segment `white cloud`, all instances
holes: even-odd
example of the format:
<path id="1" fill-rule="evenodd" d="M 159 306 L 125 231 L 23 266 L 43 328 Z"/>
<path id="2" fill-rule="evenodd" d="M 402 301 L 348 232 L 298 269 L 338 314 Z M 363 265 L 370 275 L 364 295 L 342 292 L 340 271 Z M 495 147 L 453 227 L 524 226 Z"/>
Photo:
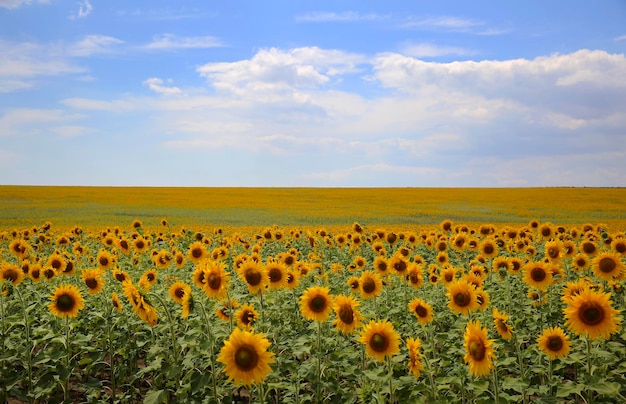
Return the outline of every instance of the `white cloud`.
<path id="1" fill-rule="evenodd" d="M 30 0 L 0 0 L 0 7 L 11 9 L 15 9 L 20 7 L 23 5 L 29 5 L 33 2 Z M 45 4 L 50 2 L 50 0 L 38 0 L 37 3 L 41 3 Z"/>
<path id="2" fill-rule="evenodd" d="M 377 20 L 387 18 L 378 14 L 372 13 L 363 14 L 355 11 L 335 12 L 318 12 L 312 12 L 296 16 L 296 21 L 307 22 L 344 22 L 367 21 Z"/>
<path id="3" fill-rule="evenodd" d="M 50 128 L 53 132 L 64 138 L 70 138 L 79 136 L 91 131 L 91 129 L 83 126 L 75 125 L 62 125 L 60 126 L 54 126 Z"/>
<path id="4" fill-rule="evenodd" d="M 13 80 L 19 80 L 25 77 L 31 77 L 45 75 L 54 75 L 83 72 L 83 68 L 73 65 L 63 56 L 63 52 L 58 46 L 52 45 L 45 46 L 34 42 L 23 42 L 19 43 L 0 39 L 0 79 Z"/>
<path id="5" fill-rule="evenodd" d="M 78 19 L 84 18 L 91 14 L 92 10 L 93 12 L 93 7 L 89 1 L 90 0 L 84 0 L 77 3 L 79 7 L 79 8 L 76 14 L 72 14 L 69 18 L 73 20 Z"/>
<path id="6" fill-rule="evenodd" d="M 27 89 L 32 87 L 33 83 L 21 80 L 12 80 L 14 79 L 4 80 L 0 79 L 0 93 L 8 93 L 21 90 Z"/>
<path id="7" fill-rule="evenodd" d="M 329 171 L 319 171 L 306 174 L 300 176 L 303 180 L 335 185 L 354 183 L 356 181 L 361 182 L 365 179 L 382 174 L 390 177 L 401 176 L 408 176 L 414 181 L 422 181 L 437 175 L 441 175 L 442 170 L 438 168 L 417 166 L 412 166 L 394 165 L 386 163 L 378 163 L 376 164 L 369 164 L 340 169 Z"/>
<path id="8" fill-rule="evenodd" d="M 407 44 L 402 47 L 402 54 L 418 58 L 431 57 L 437 57 L 449 55 L 470 55 L 475 54 L 475 52 L 465 48 L 449 46 L 442 46 L 429 43 L 419 43 L 415 44 Z"/>
<path id="9" fill-rule="evenodd" d="M 125 42 L 114 37 L 103 35 L 87 35 L 85 38 L 69 47 L 68 53 L 72 56 L 89 56 L 95 54 L 107 53 L 112 52 L 112 48 L 116 45 L 119 45 Z"/>
<path id="10" fill-rule="evenodd" d="M 126 112 L 139 109 L 138 103 L 131 100 L 122 100 L 106 101 L 75 97 L 73 98 L 62 99 L 61 103 L 67 106 L 79 110 L 94 111 Z"/>
<path id="11" fill-rule="evenodd" d="M 626 35 L 623 35 L 619 36 L 615 38 L 614 37 L 614 41 L 621 41 L 626 40 Z"/>
<path id="12" fill-rule="evenodd" d="M 411 17 L 403 25 L 404 28 L 416 28 L 428 30 L 434 29 L 439 30 L 461 31 L 464 32 L 472 28 L 484 26 L 484 22 L 471 19 L 455 17 L 453 16 L 439 16 L 437 17 L 433 17 L 419 18 Z"/>
<path id="13" fill-rule="evenodd" d="M 177 87 L 171 87 L 163 86 L 163 80 L 159 78 L 149 78 L 142 83 L 146 86 L 151 90 L 160 94 L 167 95 L 171 95 L 180 94 L 183 92 Z"/>
<path id="14" fill-rule="evenodd" d="M 154 37 L 152 42 L 142 47 L 143 49 L 150 50 L 161 50 L 184 49 L 199 49 L 224 46 L 216 37 L 209 36 L 181 37 L 171 34 L 165 34 Z"/>
<path id="15" fill-rule="evenodd" d="M 63 127 L 66 123 L 75 121 L 83 117 L 76 113 L 68 113 L 59 109 L 14 108 L 5 111 L 0 117 L 0 135 L 9 136 L 20 136 L 46 134 L 50 130 L 50 126 L 54 126 Z"/>

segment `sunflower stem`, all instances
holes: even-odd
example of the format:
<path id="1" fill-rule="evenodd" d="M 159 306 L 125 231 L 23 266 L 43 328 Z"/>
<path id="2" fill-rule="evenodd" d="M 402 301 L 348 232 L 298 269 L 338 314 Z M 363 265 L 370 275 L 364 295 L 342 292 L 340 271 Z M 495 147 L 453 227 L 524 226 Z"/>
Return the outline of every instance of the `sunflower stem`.
<path id="1" fill-rule="evenodd" d="M 214 363 L 214 338 L 211 327 L 206 310 L 205 306 L 200 301 L 198 303 L 202 310 L 204 322 L 207 326 L 207 328 L 210 344 L 210 353 L 209 351 L 211 374 L 212 384 L 213 396 L 216 403 L 219 403 L 217 392 L 217 387 L 215 370 Z M 231 320 L 232 318 L 232 312 L 231 314 Z M 229 303 L 230 306 L 230 300 Z"/>
<path id="2" fill-rule="evenodd" d="M 497 404 L 499 401 L 499 386 L 498 373 L 498 369 L 496 364 L 494 360 L 494 367 L 492 371 L 492 375 L 493 377 L 492 381 L 494 386 L 494 395 L 495 403 Z"/>
<path id="3" fill-rule="evenodd" d="M 64 381 L 63 387 L 64 393 L 64 402 L 69 402 L 69 385 L 71 373 L 70 368 L 71 351 L 70 346 L 70 331 L 69 316 L 65 315 L 65 328 L 66 346 L 67 354 L 64 360 L 67 372 L 67 376 Z"/>
<path id="4" fill-rule="evenodd" d="M 160 296 L 156 294 L 152 294 L 160 303 L 163 307 L 170 326 L 170 335 L 172 347 L 172 364 L 179 364 L 179 351 L 176 343 L 177 339 L 175 329 L 175 325 L 170 312 L 168 309 L 167 305 L 164 301 Z M 180 377 L 177 377 L 177 380 L 180 380 Z"/>
<path id="5" fill-rule="evenodd" d="M 525 372 L 521 350 L 519 342 L 517 341 L 517 337 L 515 333 L 513 333 L 513 342 L 515 345 L 516 350 L 520 369 L 520 376 L 524 385 L 523 390 L 522 388 L 523 402 L 525 403 L 527 402 L 527 398 L 525 384 L 526 386 Z"/>
<path id="6" fill-rule="evenodd" d="M 117 389 L 115 374 L 115 355 L 113 343 L 113 322 L 112 313 L 113 309 L 111 304 L 107 305 L 108 309 L 107 317 L 108 321 L 108 337 L 109 359 L 110 372 L 111 394 L 112 402 L 115 403 L 116 399 L 116 387 Z"/>
<path id="7" fill-rule="evenodd" d="M 316 402 L 321 404 L 321 371 L 322 353 L 321 336 L 322 332 L 322 328 L 321 321 L 318 321 L 318 349 L 318 357 L 317 372 L 316 395 Z"/>
<path id="8" fill-rule="evenodd" d="M 592 371 L 592 367 L 591 344 L 591 340 L 588 335 L 586 338 L 587 352 L 587 371 L 588 375 L 587 376 L 589 381 L 591 379 Z M 587 402 L 590 403 L 594 403 L 594 397 L 593 392 L 589 383 L 588 381 L 587 386 L 587 392 L 588 398 Z"/>
<path id="9" fill-rule="evenodd" d="M 388 378 L 389 380 L 389 385 L 390 401 L 389 399 L 390 404 L 393 404 L 395 401 L 394 397 L 393 382 L 393 371 L 391 361 L 391 357 L 387 355 Z"/>
<path id="10" fill-rule="evenodd" d="M 27 371 L 28 373 L 27 386 L 29 404 L 33 402 L 31 396 L 31 386 L 33 385 L 32 362 L 32 353 L 30 333 L 30 326 L 26 312 L 26 308 L 23 297 L 19 288 L 16 287 L 15 289 L 21 304 L 24 322 L 25 332 L 26 336 L 27 350 Z M 4 316 L 4 312 L 2 315 Z"/>

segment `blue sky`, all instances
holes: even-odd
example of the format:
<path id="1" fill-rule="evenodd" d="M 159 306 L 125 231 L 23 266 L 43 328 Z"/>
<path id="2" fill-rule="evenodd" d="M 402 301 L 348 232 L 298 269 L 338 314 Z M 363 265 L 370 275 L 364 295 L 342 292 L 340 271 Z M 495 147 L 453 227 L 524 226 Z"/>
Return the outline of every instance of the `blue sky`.
<path id="1" fill-rule="evenodd" d="M 470 1 L 238 1 L 0 0 L 0 184 L 67 185 L 405 187 L 626 186 L 626 1 L 526 1 L 522 2 Z"/>

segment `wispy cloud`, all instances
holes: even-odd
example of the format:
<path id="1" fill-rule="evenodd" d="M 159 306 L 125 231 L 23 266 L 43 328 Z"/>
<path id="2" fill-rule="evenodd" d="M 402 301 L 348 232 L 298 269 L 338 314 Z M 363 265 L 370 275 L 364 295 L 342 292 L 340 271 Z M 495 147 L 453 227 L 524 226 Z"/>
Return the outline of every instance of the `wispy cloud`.
<path id="1" fill-rule="evenodd" d="M 164 35 L 155 36 L 152 42 L 142 47 L 143 49 L 150 50 L 160 50 L 183 49 L 193 49 L 219 47 L 224 46 L 219 39 L 212 36 L 181 37 L 171 34 L 162 34 Z"/>
<path id="2" fill-rule="evenodd" d="M 466 31 L 473 28 L 484 26 L 484 22 L 476 20 L 451 16 L 441 16 L 437 17 L 418 18 L 410 17 L 402 26 L 405 28 L 416 28 L 428 30 L 431 29 L 458 31 Z"/>
<path id="3" fill-rule="evenodd" d="M 626 33 L 625 35 L 617 36 L 619 37 L 614 38 L 614 41 L 621 41 L 626 40 Z"/>
<path id="4" fill-rule="evenodd" d="M 72 56 L 89 56 L 95 54 L 108 53 L 112 52 L 112 48 L 116 45 L 124 44 L 124 41 L 114 37 L 103 35 L 88 35 L 82 40 L 69 47 L 69 54 Z"/>
<path id="5" fill-rule="evenodd" d="M 44 76 L 82 72 L 83 68 L 71 64 L 63 54 L 63 51 L 58 46 L 41 44 L 34 42 L 19 42 L 7 41 L 0 39 L 0 79 L 5 81 L 5 89 L 11 86 L 18 90 L 20 87 L 24 88 L 22 79 L 26 77 Z"/>
<path id="6" fill-rule="evenodd" d="M 183 92 L 177 87 L 171 87 L 163 86 L 163 80 L 159 78 L 149 78 L 143 82 L 143 85 L 148 87 L 151 90 L 157 93 L 165 95 L 173 95 L 180 94 Z"/>
<path id="7" fill-rule="evenodd" d="M 419 58 L 428 57 L 437 57 L 449 55 L 472 55 L 477 53 L 470 49 L 460 47 L 436 45 L 431 43 L 420 43 L 414 44 L 408 43 L 401 47 L 402 54 Z"/>
<path id="8" fill-rule="evenodd" d="M 20 7 L 24 5 L 30 5 L 32 2 L 32 0 L 0 0 L 0 7 L 6 8 L 9 9 L 15 9 Z M 51 1 L 49 0 L 38 0 L 37 3 L 48 3 Z"/>
<path id="9" fill-rule="evenodd" d="M 74 20 L 84 18 L 91 14 L 92 10 L 93 12 L 93 7 L 89 1 L 90 0 L 84 0 L 78 3 L 79 8 L 76 14 L 72 14 L 68 17 L 72 20 Z"/>
<path id="10" fill-rule="evenodd" d="M 159 9 L 153 9 L 147 10 L 143 9 L 121 10 L 116 13 L 123 18 L 137 20 L 160 21 L 172 21 L 188 19 L 199 19 L 213 17 L 218 14 L 212 14 L 196 9 L 183 8 L 176 10 L 168 8 L 163 8 Z"/>
<path id="11" fill-rule="evenodd" d="M 380 20 L 388 17 L 373 13 L 369 13 L 363 14 L 355 11 L 335 12 L 329 12 L 317 11 L 296 16 L 296 21 L 303 22 L 312 22 L 316 23 L 325 22 L 346 22 L 367 21 Z"/>

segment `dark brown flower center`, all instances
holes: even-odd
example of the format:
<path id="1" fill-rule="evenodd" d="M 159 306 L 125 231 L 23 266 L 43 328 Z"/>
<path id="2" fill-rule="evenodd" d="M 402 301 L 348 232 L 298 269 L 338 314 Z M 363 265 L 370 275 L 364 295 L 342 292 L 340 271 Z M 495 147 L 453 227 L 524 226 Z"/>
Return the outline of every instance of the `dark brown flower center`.
<path id="1" fill-rule="evenodd" d="M 454 294 L 453 298 L 454 302 L 457 306 L 464 307 L 469 305 L 471 301 L 471 296 L 469 292 L 467 291 L 462 291 Z"/>
<path id="2" fill-rule="evenodd" d="M 109 263 L 109 259 L 105 256 L 103 256 L 99 258 L 99 264 L 102 266 L 107 266 Z"/>
<path id="3" fill-rule="evenodd" d="M 126 280 L 126 277 L 124 273 L 116 273 L 115 276 L 116 280 L 119 280 L 117 281 L 122 282 Z"/>
<path id="4" fill-rule="evenodd" d="M 348 324 L 352 324 L 354 321 L 354 313 L 351 306 L 346 304 L 341 307 L 339 311 L 339 317 L 343 323 Z"/>
<path id="5" fill-rule="evenodd" d="M 258 270 L 251 268 L 250 268 L 246 270 L 245 275 L 246 282 L 251 286 L 256 286 L 260 284 L 262 279 L 262 275 L 261 274 Z"/>
<path id="6" fill-rule="evenodd" d="M 200 248 L 193 248 L 191 252 L 192 257 L 197 259 L 201 257 L 202 257 L 203 253 L 202 249 Z"/>
<path id="7" fill-rule="evenodd" d="M 56 259 L 53 259 L 50 264 L 53 268 L 57 270 L 61 268 L 62 264 L 60 260 Z"/>
<path id="8" fill-rule="evenodd" d="M 368 293 L 373 293 L 376 289 L 376 284 L 374 280 L 370 278 L 364 279 L 362 287 L 364 292 L 370 294 Z"/>
<path id="9" fill-rule="evenodd" d="M 594 253 L 596 250 L 596 245 L 591 242 L 585 242 L 584 244 L 583 242 L 582 248 L 585 253 L 588 254 Z"/>
<path id="10" fill-rule="evenodd" d="M 396 260 L 398 261 L 394 262 L 393 266 L 396 271 L 401 273 L 407 270 L 407 263 L 403 260 Z"/>
<path id="11" fill-rule="evenodd" d="M 17 271 L 15 269 L 11 268 L 7 269 L 6 268 L 2 275 L 4 279 L 8 281 L 13 282 L 17 281 L 19 275 Z"/>
<path id="12" fill-rule="evenodd" d="M 604 320 L 605 316 L 605 309 L 595 302 L 583 302 L 578 311 L 579 318 L 584 324 L 592 326 L 600 323 Z"/>
<path id="13" fill-rule="evenodd" d="M 624 242 L 617 242 L 615 245 L 615 251 L 621 254 L 626 253 L 626 243 Z"/>
<path id="14" fill-rule="evenodd" d="M 211 273 L 208 277 L 207 282 L 207 284 L 211 289 L 216 290 L 220 288 L 222 281 L 221 277 L 219 274 L 215 273 Z"/>
<path id="15" fill-rule="evenodd" d="M 98 286 L 98 282 L 96 278 L 90 277 L 92 278 L 87 278 L 85 281 L 86 286 L 90 289 L 96 289 Z"/>
<path id="16" fill-rule="evenodd" d="M 421 305 L 417 305 L 415 309 L 415 312 L 418 317 L 423 318 L 427 316 L 428 315 L 428 311 L 425 307 Z"/>
<path id="17" fill-rule="evenodd" d="M 56 301 L 56 305 L 59 310 L 60 311 L 65 312 L 70 311 L 74 308 L 75 304 L 75 300 L 74 299 L 71 295 L 67 294 L 63 294 L 58 297 Z"/>
<path id="18" fill-rule="evenodd" d="M 483 248 L 483 252 L 486 254 L 492 254 L 494 251 L 494 246 L 490 244 L 486 244 Z"/>
<path id="19" fill-rule="evenodd" d="M 471 339 L 468 345 L 468 348 L 469 352 L 473 359 L 480 361 L 485 357 L 486 352 L 486 348 L 482 341 L 481 340 Z"/>
<path id="20" fill-rule="evenodd" d="M 283 273 L 281 269 L 273 267 L 269 269 L 268 275 L 271 283 L 272 282 L 279 282 L 281 281 L 283 277 Z"/>
<path id="21" fill-rule="evenodd" d="M 309 307 L 313 312 L 318 313 L 322 312 L 326 309 L 327 305 L 327 300 L 324 296 L 318 295 L 311 299 L 309 303 Z"/>
<path id="22" fill-rule="evenodd" d="M 383 335 L 379 333 L 374 333 L 371 338 L 369 342 L 370 348 L 377 352 L 385 352 L 389 344 L 389 342 L 387 338 Z"/>
<path id="23" fill-rule="evenodd" d="M 237 348 L 235 353 L 234 358 L 235 363 L 238 369 L 242 371 L 249 371 L 253 369 L 257 366 L 259 360 L 259 356 L 254 347 L 248 345 L 244 345 Z"/>
<path id="24" fill-rule="evenodd" d="M 540 267 L 536 267 L 531 269 L 530 277 L 536 282 L 540 282 L 544 280 L 545 279 L 547 275 L 544 269 Z"/>
<path id="25" fill-rule="evenodd" d="M 614 271 L 617 266 L 617 265 L 614 259 L 609 257 L 603 257 L 599 262 L 598 266 L 600 271 L 604 273 L 610 273 Z"/>
<path id="26" fill-rule="evenodd" d="M 563 341 L 561 337 L 559 336 L 550 336 L 548 339 L 546 346 L 547 346 L 549 350 L 556 352 L 560 351 L 563 346 Z"/>

